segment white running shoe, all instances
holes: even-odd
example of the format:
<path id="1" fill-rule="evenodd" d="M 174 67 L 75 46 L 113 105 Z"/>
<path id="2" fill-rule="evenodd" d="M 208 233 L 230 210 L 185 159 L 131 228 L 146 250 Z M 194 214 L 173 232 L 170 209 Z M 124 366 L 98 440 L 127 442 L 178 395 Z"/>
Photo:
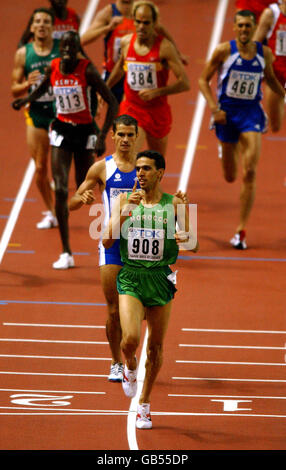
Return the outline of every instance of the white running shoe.
<path id="1" fill-rule="evenodd" d="M 126 396 L 132 398 L 136 395 L 137 389 L 137 368 L 134 370 L 129 370 L 125 364 L 123 375 L 122 385 L 124 392 Z"/>
<path id="2" fill-rule="evenodd" d="M 246 232 L 243 230 L 234 235 L 234 236 L 230 241 L 231 245 L 235 248 L 240 250 L 244 250 L 247 249 L 246 238 Z"/>
<path id="3" fill-rule="evenodd" d="M 111 364 L 110 371 L 110 373 L 108 377 L 108 380 L 112 382 L 122 382 L 123 378 L 123 364 L 119 362 L 120 363 L 117 363 Z"/>
<path id="4" fill-rule="evenodd" d="M 43 212 L 44 218 L 38 223 L 36 225 L 38 229 L 49 229 L 58 226 L 58 222 L 56 217 L 53 215 L 51 211 L 45 211 L 47 212 Z"/>
<path id="5" fill-rule="evenodd" d="M 141 429 L 151 429 L 152 427 L 152 423 L 150 411 L 150 403 L 144 403 L 142 404 L 138 404 L 137 409 L 136 424 L 136 428 Z"/>
<path id="6" fill-rule="evenodd" d="M 62 253 L 57 261 L 53 263 L 53 268 L 56 269 L 67 269 L 75 266 L 73 256 L 66 252 L 67 253 Z"/>

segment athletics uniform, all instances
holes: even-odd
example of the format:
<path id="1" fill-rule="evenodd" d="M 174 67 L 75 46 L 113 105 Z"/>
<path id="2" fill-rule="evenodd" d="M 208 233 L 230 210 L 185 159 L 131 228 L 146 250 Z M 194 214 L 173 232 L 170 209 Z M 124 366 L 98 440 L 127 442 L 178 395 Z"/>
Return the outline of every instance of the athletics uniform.
<path id="1" fill-rule="evenodd" d="M 263 55 L 263 48 L 261 43 L 256 42 L 257 50 L 256 54 L 252 60 L 246 60 L 241 57 L 237 49 L 236 40 L 230 41 L 231 49 L 231 54 L 221 67 L 218 74 L 218 99 L 220 104 L 220 108 L 226 112 L 227 116 L 227 122 L 225 125 L 215 124 L 216 134 L 219 139 L 224 142 L 237 142 L 241 133 L 250 131 L 257 132 L 265 132 L 266 117 L 260 103 L 262 95 L 261 92 L 261 81 L 263 77 L 263 71 L 265 67 L 265 61 Z"/>
<path id="2" fill-rule="evenodd" d="M 274 3 L 268 6 L 272 11 L 274 18 L 271 30 L 267 33 L 267 44 L 271 49 L 275 58 L 273 64 L 273 69 L 277 78 L 285 89 L 286 75 L 286 17 L 281 11 L 278 4 Z"/>
<path id="3" fill-rule="evenodd" d="M 106 226 L 110 217 L 113 203 L 117 196 L 121 193 L 131 191 L 133 187 L 136 176 L 136 172 L 135 168 L 130 172 L 123 172 L 119 170 L 111 154 L 105 158 L 106 172 L 106 180 L 105 189 L 102 194 L 102 199 L 105 212 L 104 227 Z M 123 264 L 120 256 L 119 240 L 118 238 L 110 249 L 105 249 L 100 240 L 99 247 L 99 266 L 110 264 L 121 265 Z"/>
<path id="4" fill-rule="evenodd" d="M 27 124 L 38 128 L 42 128 L 48 131 L 51 121 L 55 118 L 54 99 L 52 88 L 51 86 L 48 91 L 34 102 L 30 103 L 28 107 L 24 109 Z M 41 56 L 36 53 L 34 49 L 33 43 L 29 43 L 24 46 L 26 50 L 26 55 L 24 72 L 26 79 L 32 71 L 38 70 L 41 74 L 38 82 L 30 87 L 29 92 L 30 93 L 41 83 L 47 66 L 49 66 L 52 60 L 60 55 L 59 50 L 59 40 L 54 40 L 51 52 L 45 56 Z"/>
<path id="5" fill-rule="evenodd" d="M 126 75 L 124 85 L 125 98 L 120 105 L 120 110 L 119 114 L 128 114 L 137 119 L 138 125 L 142 128 L 149 134 L 158 139 L 165 137 L 170 132 L 172 120 L 170 107 L 167 101 L 167 96 L 163 96 L 155 98 L 149 101 L 144 101 L 138 96 L 138 92 L 142 89 L 152 89 L 166 86 L 168 79 L 169 73 L 167 69 L 162 66 L 160 59 L 160 45 L 164 36 L 157 36 L 151 50 L 144 56 L 138 55 L 135 50 L 134 45 L 136 38 L 136 34 L 134 34 L 131 39 L 124 65 Z"/>
<path id="6" fill-rule="evenodd" d="M 120 248 L 121 258 L 124 264 L 117 277 L 117 287 L 119 294 L 125 294 L 133 296 L 139 299 L 143 305 L 148 307 L 164 305 L 172 300 L 176 291 L 173 279 L 175 275 L 168 266 L 175 263 L 177 258 L 179 249 L 174 237 L 176 229 L 176 224 L 173 203 L 173 196 L 164 192 L 159 203 L 151 208 L 144 207 L 141 203 L 124 222 L 121 229 Z"/>
<path id="7" fill-rule="evenodd" d="M 56 108 L 57 115 L 51 126 L 50 135 L 50 144 L 57 147 L 64 147 L 69 150 L 84 149 L 92 150 L 95 146 L 97 130 L 94 121 L 91 108 L 91 88 L 87 83 L 85 74 L 86 69 L 90 62 L 88 59 L 80 59 L 74 71 L 67 75 L 62 74 L 60 70 L 60 65 L 61 59 L 57 58 L 51 62 L 51 73 L 50 80 L 52 85 L 55 98 Z"/>
<path id="8" fill-rule="evenodd" d="M 62 19 L 55 17 L 55 21 L 53 27 L 53 37 L 59 39 L 61 38 L 63 34 L 67 31 L 78 31 L 79 29 L 79 20 L 75 10 L 71 8 L 67 8 L 67 17 L 66 19 Z"/>
<path id="9" fill-rule="evenodd" d="M 124 17 L 121 23 L 114 28 L 114 30 L 110 31 L 104 39 L 104 49 L 103 78 L 106 82 L 115 65 L 119 57 L 120 51 L 120 41 L 123 36 L 136 32 L 135 31 L 134 19 Z M 111 90 L 118 101 L 120 103 L 122 99 L 124 91 L 124 76 Z M 117 16 L 122 16 L 121 12 L 117 9 L 116 4 L 111 4 L 112 10 L 112 17 Z"/>
<path id="10" fill-rule="evenodd" d="M 255 15 L 256 19 L 256 22 L 258 22 L 260 16 L 264 9 L 268 7 L 271 2 L 272 1 L 266 0 L 236 0 L 235 5 L 236 9 L 239 10 L 248 10 L 252 11 Z"/>

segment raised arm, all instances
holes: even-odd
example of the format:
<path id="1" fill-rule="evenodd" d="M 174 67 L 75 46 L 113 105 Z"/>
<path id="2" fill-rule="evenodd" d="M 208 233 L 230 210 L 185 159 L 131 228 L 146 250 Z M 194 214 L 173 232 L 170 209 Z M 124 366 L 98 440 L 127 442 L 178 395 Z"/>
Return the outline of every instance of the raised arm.
<path id="1" fill-rule="evenodd" d="M 22 107 L 29 102 L 33 102 L 43 95 L 48 89 L 50 84 L 50 77 L 51 71 L 50 67 L 47 67 L 44 77 L 42 81 L 39 86 L 34 89 L 30 94 L 22 98 L 19 98 L 13 101 L 12 105 L 15 110 L 19 110 Z M 27 83 L 25 81 L 22 87 L 20 81 L 17 85 L 17 73 L 14 77 L 15 82 L 14 83 L 14 87 L 12 84 L 12 90 L 13 96 L 20 96 L 25 92 L 23 91 L 28 91 L 29 87 L 33 84 L 39 82 L 34 77 L 34 75 L 32 79 L 30 76 L 35 73 L 33 72 L 29 76 L 30 78 L 28 78 Z M 19 80 L 20 75 L 18 75 Z M 39 78 L 39 72 L 38 75 Z M 17 51 L 18 52 L 21 50 Z"/>

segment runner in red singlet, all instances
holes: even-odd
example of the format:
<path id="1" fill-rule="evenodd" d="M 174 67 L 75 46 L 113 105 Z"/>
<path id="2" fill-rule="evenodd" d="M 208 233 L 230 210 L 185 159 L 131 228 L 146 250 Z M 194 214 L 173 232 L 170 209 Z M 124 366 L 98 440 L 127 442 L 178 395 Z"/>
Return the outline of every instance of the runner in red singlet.
<path id="1" fill-rule="evenodd" d="M 20 98 L 13 103 L 14 109 L 19 109 L 27 103 L 36 99 L 44 93 L 48 86 L 52 85 L 55 98 L 57 117 L 51 124 L 50 133 L 50 143 L 52 147 L 52 173 L 55 184 L 56 212 L 63 251 L 59 258 L 53 265 L 53 269 L 67 269 L 75 266 L 69 241 L 68 210 L 67 202 L 68 196 L 68 183 L 69 173 L 73 156 L 75 165 L 77 187 L 83 182 L 88 169 L 94 161 L 94 153 L 100 156 L 104 153 L 106 135 L 117 113 L 117 104 L 114 97 L 102 79 L 93 64 L 80 53 L 80 40 L 77 33 L 70 31 L 63 34 L 60 44 L 60 58 L 52 61 L 40 86 L 26 98 Z M 107 111 L 102 129 L 96 128 L 93 117 L 90 98 L 92 87 L 98 92 L 108 105 Z"/>
<path id="2" fill-rule="evenodd" d="M 173 44 L 167 39 L 157 34 L 155 28 L 158 15 L 158 10 L 152 2 L 142 1 L 134 3 L 133 15 L 136 27 L 136 33 L 122 37 L 121 43 L 121 55 L 106 83 L 111 89 L 125 74 L 124 90 L 125 96 L 120 105 L 120 114 L 128 114 L 137 119 L 139 126 L 139 134 L 137 146 L 137 151 L 141 148 L 146 137 L 149 148 L 157 151 L 164 155 L 166 151 L 167 143 L 172 121 L 170 108 L 167 99 L 168 95 L 183 92 L 189 90 L 189 81 L 182 62 L 179 57 Z M 168 84 L 169 70 L 173 72 L 176 79 L 172 84 Z"/>
<path id="3" fill-rule="evenodd" d="M 272 51 L 274 58 L 273 64 L 273 69 L 277 78 L 285 89 L 286 81 L 286 0 L 281 0 L 281 4 L 273 3 L 265 9 L 261 16 L 257 29 L 254 35 L 254 40 L 260 41 L 267 40 L 267 44 Z M 285 113 L 285 104 L 284 99 L 275 93 L 265 84 L 265 91 L 266 107 L 272 132 L 278 132 L 281 128 L 281 127 Z"/>
<path id="4" fill-rule="evenodd" d="M 116 0 L 115 2 L 108 5 L 101 9 L 96 15 L 92 23 L 85 33 L 81 36 L 81 44 L 85 46 L 96 40 L 100 37 L 104 36 L 104 51 L 103 74 L 103 79 L 106 81 L 119 57 L 120 49 L 120 40 L 124 35 L 135 33 L 136 30 L 132 13 L 133 0 Z M 124 80 L 122 79 L 111 89 L 120 104 L 123 96 L 123 86 Z M 156 27 L 156 32 L 163 35 L 173 43 L 176 48 L 175 42 L 165 27 L 157 20 Z M 188 65 L 188 58 L 177 51 L 184 64 Z"/>

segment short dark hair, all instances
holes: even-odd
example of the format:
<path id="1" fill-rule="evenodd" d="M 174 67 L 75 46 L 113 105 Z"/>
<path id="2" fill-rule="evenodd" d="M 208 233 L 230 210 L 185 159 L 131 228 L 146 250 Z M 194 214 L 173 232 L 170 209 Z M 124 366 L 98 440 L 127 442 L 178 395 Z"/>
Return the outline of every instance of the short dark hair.
<path id="1" fill-rule="evenodd" d="M 250 17 L 253 19 L 254 24 L 256 24 L 256 17 L 254 13 L 250 10 L 244 9 L 245 10 L 240 10 L 236 12 L 234 18 L 234 22 L 236 21 L 237 17 L 237 16 Z"/>
<path id="2" fill-rule="evenodd" d="M 165 160 L 164 156 L 160 153 L 156 151 L 152 150 L 144 150 L 146 151 L 142 151 L 137 154 L 136 159 L 137 160 L 142 157 L 150 158 L 151 159 L 155 161 L 155 165 L 157 170 L 162 168 L 165 169 Z"/>
<path id="3" fill-rule="evenodd" d="M 48 8 L 44 7 L 38 7 L 40 8 L 36 8 L 33 12 L 30 20 L 30 24 L 32 24 L 34 20 L 34 16 L 38 13 L 45 13 L 49 15 L 52 19 L 52 24 L 54 24 L 55 20 L 55 16 L 52 10 Z"/>
<path id="4" fill-rule="evenodd" d="M 113 132 L 115 133 L 117 129 L 117 125 L 122 124 L 128 126 L 133 126 L 135 127 L 136 135 L 138 132 L 138 121 L 133 117 L 127 114 L 122 114 L 114 119 L 113 124 Z"/>
<path id="5" fill-rule="evenodd" d="M 81 45 L 80 38 L 78 32 L 71 30 L 67 30 L 69 31 L 65 31 L 64 33 L 61 37 L 61 42 L 66 39 L 70 39 L 74 41 L 77 47 L 78 51 L 82 50 L 81 49 Z"/>

